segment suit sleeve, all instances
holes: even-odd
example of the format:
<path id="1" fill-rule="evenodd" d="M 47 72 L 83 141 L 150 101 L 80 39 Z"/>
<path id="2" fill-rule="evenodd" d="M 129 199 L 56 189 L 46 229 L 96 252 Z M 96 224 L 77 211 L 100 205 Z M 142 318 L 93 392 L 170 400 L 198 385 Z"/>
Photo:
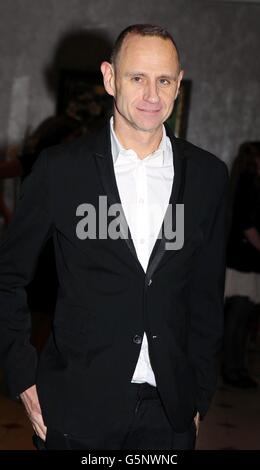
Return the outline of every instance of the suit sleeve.
<path id="1" fill-rule="evenodd" d="M 52 235 L 53 228 L 50 210 L 47 165 L 47 155 L 43 152 L 36 161 L 31 173 L 23 182 L 18 203 L 7 232 L 3 241 L 0 246 L 0 358 L 5 372 L 7 384 L 12 397 L 16 397 L 23 391 L 35 383 L 37 366 L 37 355 L 36 351 L 30 342 L 31 326 L 31 318 L 27 304 L 26 287 L 33 277 L 39 255 L 48 238 Z"/>
<path id="2" fill-rule="evenodd" d="M 214 197 L 215 204 L 212 204 L 212 209 L 207 221 L 204 237 L 205 237 L 202 247 L 197 255 L 193 271 L 191 276 L 190 303 L 190 330 L 188 348 L 188 352 L 190 360 L 193 364 L 196 373 L 198 389 L 197 392 L 197 409 L 202 417 L 206 414 L 212 397 L 215 391 L 217 382 L 217 364 L 218 352 L 221 345 L 223 330 L 223 315 L 225 268 L 226 236 L 227 214 L 227 201 L 228 175 L 226 166 L 224 164 L 220 166 L 222 171 L 217 179 L 218 185 L 217 196 Z"/>

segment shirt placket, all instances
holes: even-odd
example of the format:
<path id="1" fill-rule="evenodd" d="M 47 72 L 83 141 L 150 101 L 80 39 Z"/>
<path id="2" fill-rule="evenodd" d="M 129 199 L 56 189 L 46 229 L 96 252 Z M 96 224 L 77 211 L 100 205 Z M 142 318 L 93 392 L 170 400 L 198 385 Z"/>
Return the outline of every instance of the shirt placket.
<path id="1" fill-rule="evenodd" d="M 148 222 L 147 197 L 147 178 L 145 165 L 143 160 L 139 160 L 137 167 L 137 202 L 136 233 L 136 237 L 138 256 L 143 268 L 145 272 L 147 267 L 149 256 L 149 242 L 148 238 L 149 232 Z"/>

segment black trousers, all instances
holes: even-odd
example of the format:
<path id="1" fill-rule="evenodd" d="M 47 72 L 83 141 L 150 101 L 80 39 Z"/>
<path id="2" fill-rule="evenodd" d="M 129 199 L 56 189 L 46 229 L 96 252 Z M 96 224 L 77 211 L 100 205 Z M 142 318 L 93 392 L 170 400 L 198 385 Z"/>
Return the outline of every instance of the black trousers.
<path id="1" fill-rule="evenodd" d="M 49 429 L 47 432 L 46 441 L 42 441 L 38 436 L 34 435 L 33 439 L 36 447 L 40 450 L 64 449 L 71 450 L 81 449 L 88 450 L 190 450 L 194 449 L 196 440 L 196 428 L 193 420 L 189 428 L 186 432 L 177 433 L 172 429 L 164 410 L 160 397 L 156 388 L 145 383 L 143 384 L 132 384 L 130 385 L 137 388 L 137 399 L 133 411 L 132 421 L 128 427 L 127 432 L 123 426 L 120 432 L 116 435 L 106 437 L 102 436 L 102 429 L 100 432 L 100 442 L 91 445 L 90 442 L 73 438 L 60 432 Z"/>

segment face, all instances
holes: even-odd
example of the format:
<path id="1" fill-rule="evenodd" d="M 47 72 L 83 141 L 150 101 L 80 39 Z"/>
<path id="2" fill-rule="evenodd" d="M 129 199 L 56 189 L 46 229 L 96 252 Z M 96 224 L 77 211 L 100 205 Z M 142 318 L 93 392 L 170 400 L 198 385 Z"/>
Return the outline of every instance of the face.
<path id="1" fill-rule="evenodd" d="M 129 34 L 125 39 L 118 57 L 115 69 L 112 65 L 106 62 L 102 62 L 101 69 L 104 79 L 104 84 L 108 93 L 114 97 L 115 103 L 115 119 L 116 123 L 126 128 L 129 127 L 142 131 L 149 132 L 155 132 L 171 114 L 175 100 L 177 96 L 183 73 L 179 71 L 179 67 L 177 55 L 175 48 L 170 40 L 165 40 L 159 37 L 144 37 L 132 34 Z"/>

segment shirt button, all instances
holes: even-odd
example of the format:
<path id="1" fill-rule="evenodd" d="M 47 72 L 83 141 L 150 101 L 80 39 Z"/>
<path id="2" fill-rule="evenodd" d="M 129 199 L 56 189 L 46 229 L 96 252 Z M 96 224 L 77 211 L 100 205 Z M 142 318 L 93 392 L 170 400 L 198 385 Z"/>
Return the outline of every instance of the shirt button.
<path id="1" fill-rule="evenodd" d="M 143 239 L 140 239 L 140 244 L 144 244 L 145 243 L 145 239 L 141 238 Z"/>
<path id="2" fill-rule="evenodd" d="M 142 337 L 138 335 L 135 335 L 133 338 L 133 342 L 136 344 L 141 344 L 142 340 Z"/>
<path id="3" fill-rule="evenodd" d="M 139 198 L 139 201 L 137 201 L 141 204 L 145 203 L 144 202 L 144 199 L 143 198 Z"/>

